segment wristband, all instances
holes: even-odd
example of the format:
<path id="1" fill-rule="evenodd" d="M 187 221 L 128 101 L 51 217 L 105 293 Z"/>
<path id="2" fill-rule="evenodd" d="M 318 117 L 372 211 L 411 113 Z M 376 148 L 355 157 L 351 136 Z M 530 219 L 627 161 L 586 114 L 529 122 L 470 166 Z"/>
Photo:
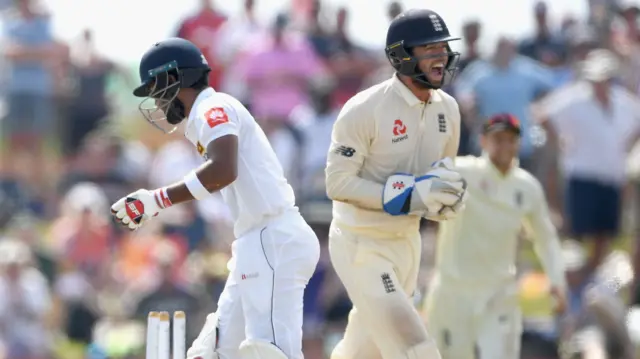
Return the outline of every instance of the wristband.
<path id="1" fill-rule="evenodd" d="M 211 194 L 204 186 L 200 181 L 195 171 L 192 171 L 184 177 L 184 182 L 186 186 L 192 195 L 196 200 L 201 200 L 205 198 Z"/>
<path id="2" fill-rule="evenodd" d="M 155 191 L 154 196 L 157 204 L 161 209 L 165 209 L 172 206 L 173 205 L 167 193 L 167 187 L 165 187 Z"/>

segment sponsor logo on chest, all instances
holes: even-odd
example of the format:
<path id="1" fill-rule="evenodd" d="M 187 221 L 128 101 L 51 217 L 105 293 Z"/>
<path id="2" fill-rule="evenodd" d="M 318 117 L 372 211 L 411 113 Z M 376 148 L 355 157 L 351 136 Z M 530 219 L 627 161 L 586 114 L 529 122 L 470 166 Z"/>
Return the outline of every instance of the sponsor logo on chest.
<path id="1" fill-rule="evenodd" d="M 407 128 L 405 124 L 400 119 L 396 119 L 394 122 L 393 131 L 392 129 L 393 134 L 392 143 L 398 143 L 407 139 L 408 139 Z"/>

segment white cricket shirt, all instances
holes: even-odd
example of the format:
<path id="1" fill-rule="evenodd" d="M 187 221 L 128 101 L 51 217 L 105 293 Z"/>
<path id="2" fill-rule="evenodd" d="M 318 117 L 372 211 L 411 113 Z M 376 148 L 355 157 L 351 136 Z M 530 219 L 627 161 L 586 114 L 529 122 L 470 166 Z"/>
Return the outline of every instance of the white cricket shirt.
<path id="1" fill-rule="evenodd" d="M 620 86 L 614 84 L 611 90 L 611 105 L 609 110 L 604 109 L 595 98 L 591 84 L 581 81 L 557 91 L 545 98 L 539 107 L 543 113 L 544 117 L 548 118 L 562 143 L 561 160 L 564 176 L 587 179 L 594 179 L 604 183 L 619 185 L 626 181 L 626 164 L 629 142 L 637 135 L 640 128 L 640 100 Z"/>
<path id="2" fill-rule="evenodd" d="M 279 214 L 295 205 L 294 193 L 284 176 L 282 168 L 264 133 L 248 110 L 237 100 L 231 96 L 208 88 L 199 94 L 189 115 L 185 133 L 186 138 L 195 145 L 198 152 L 203 158 L 207 159 L 206 149 L 209 143 L 225 135 L 233 135 L 238 137 L 238 160 L 237 177 L 235 181 L 220 191 L 225 202 L 229 207 L 234 224 L 234 233 L 237 238 L 244 233 L 265 223 L 271 217 Z"/>
<path id="3" fill-rule="evenodd" d="M 404 238 L 408 232 L 415 233 L 419 226 L 420 216 L 390 216 L 382 210 L 382 190 L 387 178 L 396 173 L 408 173 L 419 176 L 426 174 L 432 163 L 445 157 L 454 157 L 458 150 L 460 127 L 460 115 L 457 103 L 452 97 L 440 90 L 434 90 L 428 103 L 421 102 L 395 75 L 390 79 L 357 94 L 345 104 L 334 125 L 325 173 L 327 193 L 333 201 L 333 217 L 335 222 L 345 228 L 372 233 L 381 233 L 388 238 L 390 232 Z"/>
<path id="4" fill-rule="evenodd" d="M 438 237 L 436 255 L 436 273 L 443 285 L 462 286 L 497 289 L 506 283 L 514 281 L 516 272 L 515 268 L 519 234 L 523 225 L 528 229 L 534 242 L 535 249 L 552 284 L 564 290 L 565 280 L 561 249 L 556 230 L 551 221 L 542 186 L 530 173 L 516 166 L 506 176 L 498 171 L 487 157 L 466 156 L 456 158 L 455 167 L 467 181 L 469 195 L 465 210 L 452 220 L 441 222 Z"/>

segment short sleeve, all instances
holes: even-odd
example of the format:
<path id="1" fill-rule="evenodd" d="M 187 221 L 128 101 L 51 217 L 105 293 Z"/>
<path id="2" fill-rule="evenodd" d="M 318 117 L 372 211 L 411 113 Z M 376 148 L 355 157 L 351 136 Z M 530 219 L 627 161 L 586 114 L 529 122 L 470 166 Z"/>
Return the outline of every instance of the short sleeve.
<path id="1" fill-rule="evenodd" d="M 549 120 L 554 126 L 561 127 L 562 123 L 568 120 L 572 116 L 568 116 L 579 99 L 584 97 L 584 87 L 580 84 L 576 85 L 571 85 L 554 91 L 539 102 L 536 108 L 542 118 Z"/>
<path id="2" fill-rule="evenodd" d="M 198 134 L 198 141 L 206 148 L 209 143 L 221 137 L 228 135 L 233 135 L 238 136 L 240 124 L 237 113 L 233 107 L 225 104 L 214 104 L 204 109 L 199 119 L 200 120 Z"/>

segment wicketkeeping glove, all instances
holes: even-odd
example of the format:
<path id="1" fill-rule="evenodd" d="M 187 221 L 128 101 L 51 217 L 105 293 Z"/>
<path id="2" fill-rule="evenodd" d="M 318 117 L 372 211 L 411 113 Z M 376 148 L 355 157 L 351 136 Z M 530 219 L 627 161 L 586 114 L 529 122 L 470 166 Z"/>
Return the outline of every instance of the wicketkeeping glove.
<path id="1" fill-rule="evenodd" d="M 168 197 L 166 192 L 166 188 L 162 188 L 154 191 L 150 191 L 145 189 L 140 189 L 122 198 L 112 205 L 111 211 L 117 221 L 126 226 L 131 230 L 136 230 L 147 220 L 157 215 L 162 210 L 171 206 L 171 202 Z"/>
<path id="2" fill-rule="evenodd" d="M 453 166 L 450 160 L 444 162 L 440 161 L 435 163 L 430 171 L 423 176 L 417 177 L 407 174 L 395 174 L 388 178 L 383 191 L 383 210 L 392 215 L 404 215 L 408 214 L 417 215 L 435 220 L 440 216 L 451 213 L 448 207 L 457 209 L 464 199 L 466 184 L 461 175 L 451 169 Z"/>
<path id="3" fill-rule="evenodd" d="M 457 216 L 460 212 L 464 210 L 468 196 L 467 188 L 467 184 L 460 174 L 454 171 L 453 160 L 446 158 L 436 162 L 432 166 L 433 169 L 428 172 L 427 175 L 436 175 L 442 179 L 446 179 L 458 189 L 462 190 L 457 193 L 458 199 L 452 204 L 447 201 L 441 201 L 442 207 L 435 213 L 431 212 L 426 215 L 425 218 L 435 221 L 439 221 L 451 219 Z"/>

